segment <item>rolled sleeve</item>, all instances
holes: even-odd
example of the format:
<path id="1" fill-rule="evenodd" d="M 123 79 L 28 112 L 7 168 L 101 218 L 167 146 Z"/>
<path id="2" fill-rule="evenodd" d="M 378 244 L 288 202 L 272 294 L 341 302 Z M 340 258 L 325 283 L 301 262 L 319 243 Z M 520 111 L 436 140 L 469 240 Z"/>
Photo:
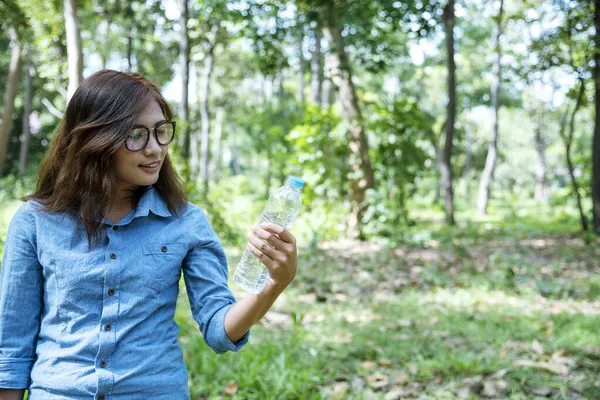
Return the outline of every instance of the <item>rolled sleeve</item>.
<path id="1" fill-rule="evenodd" d="M 0 388 L 7 389 L 25 389 L 29 386 L 30 372 L 33 366 L 35 359 L 33 358 L 2 358 L 0 361 Z"/>
<path id="2" fill-rule="evenodd" d="M 248 341 L 250 332 L 249 331 L 240 339 L 235 343 L 230 340 L 226 333 L 224 325 L 225 317 L 231 305 L 231 304 L 222 308 L 215 313 L 209 324 L 205 337 L 207 338 L 207 342 L 211 343 L 210 347 L 217 353 L 222 353 L 228 351 L 238 351 L 244 347 Z"/>
<path id="3" fill-rule="evenodd" d="M 35 360 L 37 338 L 39 331 L 43 297 L 43 286 L 42 269 L 37 257 L 36 248 L 36 223 L 30 207 L 26 202 L 17 212 L 11 221 L 7 235 L 0 272 L 0 388 L 25 389 L 29 386 L 31 369 Z"/>
<path id="4" fill-rule="evenodd" d="M 226 257 L 217 236 L 204 215 L 199 209 L 201 214 L 195 230 L 198 239 L 192 249 L 188 251 L 183 263 L 184 278 L 193 317 L 200 327 L 205 343 L 217 353 L 222 353 L 228 351 L 238 351 L 248 342 L 249 331 L 238 341 L 234 343 L 229 339 L 225 331 L 224 324 L 225 316 L 231 305 L 235 303 L 235 299 L 228 286 L 228 269 Z"/>

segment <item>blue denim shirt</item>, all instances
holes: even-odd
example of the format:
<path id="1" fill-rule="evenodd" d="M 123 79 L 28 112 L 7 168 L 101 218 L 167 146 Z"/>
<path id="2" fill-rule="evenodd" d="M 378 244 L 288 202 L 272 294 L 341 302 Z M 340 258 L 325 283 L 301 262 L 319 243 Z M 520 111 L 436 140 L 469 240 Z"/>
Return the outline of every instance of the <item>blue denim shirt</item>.
<path id="1" fill-rule="evenodd" d="M 29 201 L 22 205 L 11 221 L 6 240 L 0 277 L 0 388 L 29 388 L 31 399 L 49 400 L 56 399 L 189 399 L 187 373 L 178 339 L 179 328 L 174 319 L 182 270 L 193 316 L 207 344 L 216 352 L 237 351 L 247 343 L 249 332 L 234 345 L 224 331 L 224 316 L 235 300 L 227 284 L 228 272 L 226 258 L 218 238 L 201 209 L 189 203 L 179 217 L 171 214 L 159 194 L 151 187 L 143 195 L 137 207 L 115 224 L 105 221 L 101 244 L 90 249 L 82 223 L 70 214 L 43 212 L 39 203 Z"/>

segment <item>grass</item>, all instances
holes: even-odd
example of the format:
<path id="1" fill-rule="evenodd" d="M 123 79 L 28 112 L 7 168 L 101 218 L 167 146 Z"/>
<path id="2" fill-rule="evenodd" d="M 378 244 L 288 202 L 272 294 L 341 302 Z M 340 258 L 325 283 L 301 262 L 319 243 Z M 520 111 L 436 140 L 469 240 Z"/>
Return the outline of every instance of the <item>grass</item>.
<path id="1" fill-rule="evenodd" d="M 368 250 L 355 243 L 352 247 L 304 252 L 300 264 L 302 268 L 296 281 L 276 307 L 277 318 L 266 318 L 263 324 L 253 330 L 251 343 L 238 354 L 215 356 L 197 339 L 192 348 L 184 344 L 184 349 L 190 359 L 201 354 L 202 363 L 189 364 L 194 398 L 222 398 L 228 384 L 234 381 L 239 389 L 233 398 L 382 398 L 493 398 L 524 399 L 543 393 L 555 398 L 600 398 L 599 366 L 600 350 L 600 304 L 585 296 L 558 295 L 545 292 L 521 277 L 534 271 L 535 263 L 526 257 L 531 249 L 522 244 L 524 251 L 505 258 L 499 257 L 484 271 L 468 268 L 461 272 L 460 265 L 464 260 L 448 263 L 459 267 L 453 272 L 443 256 L 433 260 L 419 248 L 390 249 L 382 248 Z M 511 267 L 517 269 L 515 283 L 498 282 L 494 272 Z M 182 337 L 197 337 L 193 324 L 182 330 Z M 183 301 L 178 319 L 185 322 L 189 318 Z M 573 252 L 571 263 L 576 263 L 589 255 Z M 578 284 L 583 294 L 591 290 L 583 279 Z M 427 261 L 432 263 L 429 270 L 414 266 Z M 402 257 L 411 250 L 424 258 Z M 516 267 L 520 263 L 527 267 L 522 270 Z M 597 259 L 598 251 L 589 249 Z"/>
<path id="2" fill-rule="evenodd" d="M 301 246 L 298 277 L 260 324 L 253 328 L 250 342 L 241 352 L 215 355 L 203 342 L 196 323 L 192 320 L 183 284 L 176 319 L 181 327 L 180 339 L 189 372 L 191 399 L 478 399 L 483 398 L 506 399 L 550 398 L 555 399 L 600 399 L 600 273 L 598 240 L 588 245 L 577 231 L 576 214 L 536 208 L 525 202 L 505 209 L 495 206 L 493 216 L 482 219 L 459 207 L 457 218 L 462 224 L 450 229 L 436 223 L 443 215 L 439 209 L 413 205 L 412 217 L 419 223 L 403 232 L 403 242 L 393 244 L 377 238 L 365 244 L 342 239 Z M 1 204 L 0 238 L 17 203 Z M 241 256 L 239 248 L 226 248 L 232 270 Z M 231 284 L 237 298 L 246 295 Z M 308 235 L 298 243 L 310 243 Z"/>

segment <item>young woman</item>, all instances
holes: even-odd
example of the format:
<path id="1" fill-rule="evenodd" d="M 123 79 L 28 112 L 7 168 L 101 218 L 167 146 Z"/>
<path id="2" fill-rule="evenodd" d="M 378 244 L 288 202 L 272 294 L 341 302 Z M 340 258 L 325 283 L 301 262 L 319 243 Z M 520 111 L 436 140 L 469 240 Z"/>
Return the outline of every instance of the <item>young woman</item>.
<path id="1" fill-rule="evenodd" d="M 74 94 L 39 171 L 37 187 L 13 217 L 7 234 L 0 276 L 0 400 L 24 398 L 24 389 L 29 389 L 29 398 L 34 400 L 73 399 L 188 399 L 187 373 L 177 338 L 179 330 L 174 317 L 181 273 L 184 279 L 193 315 L 207 344 L 216 352 L 237 351 L 246 344 L 251 326 L 260 320 L 295 276 L 297 261 L 296 239 L 287 231 L 273 224 L 257 225 L 249 234 L 248 248 L 269 268 L 270 280 L 262 293 L 245 297 L 237 304 L 228 287 L 228 267 L 220 242 L 201 209 L 188 202 L 168 155 L 168 146 L 173 139 L 176 125 L 168 104 L 153 84 L 138 74 L 104 70 L 88 78 Z"/>

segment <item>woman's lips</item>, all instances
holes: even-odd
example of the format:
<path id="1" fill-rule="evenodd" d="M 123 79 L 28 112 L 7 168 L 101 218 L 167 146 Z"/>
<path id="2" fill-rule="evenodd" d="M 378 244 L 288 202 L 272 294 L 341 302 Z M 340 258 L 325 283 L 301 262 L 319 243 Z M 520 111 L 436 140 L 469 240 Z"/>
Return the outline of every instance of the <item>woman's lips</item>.
<path id="1" fill-rule="evenodd" d="M 160 166 L 160 162 L 155 162 L 151 163 L 143 165 L 139 165 L 140 168 L 147 173 L 154 173 L 158 171 Z"/>

